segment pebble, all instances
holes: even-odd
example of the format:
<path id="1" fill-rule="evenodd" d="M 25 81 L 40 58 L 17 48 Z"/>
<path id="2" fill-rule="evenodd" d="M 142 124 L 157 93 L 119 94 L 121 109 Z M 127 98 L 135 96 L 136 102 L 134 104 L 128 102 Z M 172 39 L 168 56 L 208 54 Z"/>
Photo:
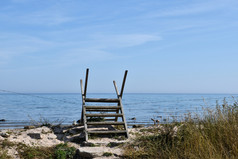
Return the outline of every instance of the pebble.
<path id="1" fill-rule="evenodd" d="M 72 125 L 74 126 L 77 125 L 76 121 L 73 121 Z"/>
<path id="2" fill-rule="evenodd" d="M 28 133 L 27 135 L 34 139 L 41 139 L 42 138 L 40 133 Z"/>
<path id="3" fill-rule="evenodd" d="M 8 133 L 2 132 L 1 131 L 0 136 L 1 136 L 5 138 L 9 137 L 10 135 Z"/>

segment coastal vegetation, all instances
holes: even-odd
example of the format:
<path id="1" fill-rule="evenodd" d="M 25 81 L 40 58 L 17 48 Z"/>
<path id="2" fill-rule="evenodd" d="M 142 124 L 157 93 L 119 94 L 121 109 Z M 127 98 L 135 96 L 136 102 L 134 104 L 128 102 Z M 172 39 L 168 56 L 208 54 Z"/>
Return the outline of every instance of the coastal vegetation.
<path id="1" fill-rule="evenodd" d="M 182 158 L 186 159 L 193 158 L 238 158 L 238 104 L 236 101 L 229 106 L 225 100 L 222 105 L 217 104 L 216 109 L 214 110 L 205 110 L 203 116 L 193 118 L 189 115 L 186 121 L 177 123 L 165 124 L 155 127 L 151 129 L 141 129 L 144 133 L 137 134 L 137 137 L 131 142 L 124 147 L 124 155 L 127 158 L 163 158 Z"/>
<path id="2" fill-rule="evenodd" d="M 14 147 L 16 150 L 20 158 L 29 159 L 36 159 L 34 158 L 41 159 L 73 159 L 73 158 L 75 154 L 76 150 L 74 147 L 70 147 L 66 144 L 59 144 L 55 146 L 49 147 L 30 146 L 28 146 L 22 143 L 14 143 L 7 140 L 2 140 L 4 141 L 0 141 L 0 159 L 12 159 L 12 157 L 7 154 L 7 150 L 5 149 L 10 149 Z"/>

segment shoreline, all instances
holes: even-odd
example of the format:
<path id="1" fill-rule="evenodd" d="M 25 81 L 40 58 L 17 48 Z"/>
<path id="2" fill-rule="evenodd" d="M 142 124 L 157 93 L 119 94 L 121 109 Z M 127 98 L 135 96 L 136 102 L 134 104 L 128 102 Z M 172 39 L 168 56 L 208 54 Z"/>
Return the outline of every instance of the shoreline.
<path id="1" fill-rule="evenodd" d="M 21 154 L 19 154 L 17 145 L 23 144 L 27 147 L 43 147 L 48 148 L 56 146 L 60 144 L 67 144 L 67 146 L 72 147 L 76 149 L 76 155 L 80 158 L 84 157 L 93 158 L 121 158 L 123 155 L 123 147 L 119 146 L 127 143 L 132 140 L 132 136 L 141 128 L 130 128 L 128 129 L 130 133 L 130 138 L 126 139 L 122 136 L 123 137 L 118 136 L 112 137 L 113 136 L 99 137 L 97 138 L 91 137 L 86 143 L 84 135 L 84 127 L 79 125 L 73 126 L 71 125 L 65 126 L 54 126 L 48 127 L 44 126 L 40 127 L 30 126 L 26 126 L 25 128 L 13 129 L 0 129 L 0 143 L 6 142 L 2 145 L 6 145 L 7 142 L 9 146 L 10 145 L 16 145 L 11 147 L 6 147 L 3 150 L 7 152 L 7 154 L 13 158 L 20 158 Z M 1 144 L 0 145 L 0 149 L 1 151 Z M 105 156 L 107 153 L 108 157 Z"/>

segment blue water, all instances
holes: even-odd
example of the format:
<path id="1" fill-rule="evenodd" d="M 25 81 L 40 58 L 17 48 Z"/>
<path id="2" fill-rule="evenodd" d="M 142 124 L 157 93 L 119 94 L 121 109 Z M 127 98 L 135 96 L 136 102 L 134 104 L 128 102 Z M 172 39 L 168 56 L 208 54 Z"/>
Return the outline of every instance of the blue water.
<path id="1" fill-rule="evenodd" d="M 158 119 L 161 121 L 170 121 L 173 119 L 179 120 L 184 117 L 184 114 L 192 113 L 193 114 L 200 114 L 204 108 L 214 109 L 216 105 L 216 100 L 220 104 L 222 104 L 225 97 L 228 103 L 233 103 L 238 97 L 238 95 L 220 94 L 139 94 L 127 93 L 129 94 L 124 94 L 122 102 L 123 102 L 124 110 L 126 116 L 127 122 L 148 123 L 152 123 L 151 118 Z M 32 119 L 38 121 L 41 117 L 47 119 L 51 121 L 59 120 L 63 121 L 63 124 L 71 124 L 75 120 L 79 120 L 81 116 L 81 107 L 82 103 L 81 98 L 81 94 L 20 94 L 2 93 L 0 96 L 0 119 L 4 119 L 7 121 L 5 123 L 17 122 L 22 123 L 28 122 Z M 93 97 L 116 98 L 116 94 L 112 94 L 88 94 L 88 97 Z M 0 127 L 4 127 L 3 122 L 0 122 Z M 135 116 L 136 121 L 129 120 Z"/>

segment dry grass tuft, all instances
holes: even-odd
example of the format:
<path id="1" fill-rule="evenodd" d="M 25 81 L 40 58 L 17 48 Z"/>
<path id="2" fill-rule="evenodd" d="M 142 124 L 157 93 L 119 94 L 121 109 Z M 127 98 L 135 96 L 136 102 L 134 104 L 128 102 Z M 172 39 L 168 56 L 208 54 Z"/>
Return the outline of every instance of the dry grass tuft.
<path id="1" fill-rule="evenodd" d="M 124 155 L 128 158 L 163 158 L 175 158 L 177 159 L 182 158 L 186 159 L 193 158 L 238 158 L 238 104 L 236 101 L 233 105 L 229 105 L 224 101 L 224 105 L 217 105 L 216 110 L 212 111 L 206 110 L 203 118 L 194 120 L 191 118 L 179 126 L 176 126 L 179 129 L 175 130 L 175 125 L 173 123 L 164 125 L 161 129 L 155 128 L 155 130 L 151 131 L 154 134 L 147 136 L 139 136 L 130 144 L 125 147 Z"/>

